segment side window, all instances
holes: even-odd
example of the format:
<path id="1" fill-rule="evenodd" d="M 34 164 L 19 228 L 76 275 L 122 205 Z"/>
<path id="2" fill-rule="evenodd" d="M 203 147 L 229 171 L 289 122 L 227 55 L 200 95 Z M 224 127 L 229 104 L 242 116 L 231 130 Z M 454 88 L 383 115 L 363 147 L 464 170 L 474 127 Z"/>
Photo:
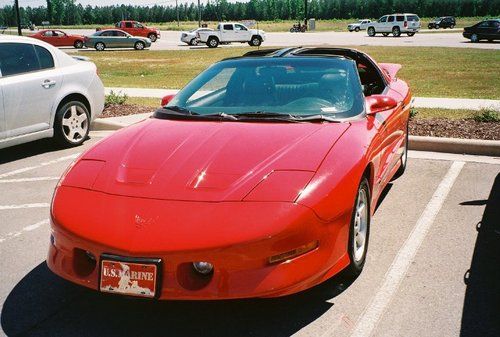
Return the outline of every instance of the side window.
<path id="1" fill-rule="evenodd" d="M 134 22 L 134 28 L 142 28 L 145 27 L 141 24 L 137 22 Z"/>
<path id="2" fill-rule="evenodd" d="M 478 27 L 483 28 L 487 28 L 489 27 L 489 23 L 490 22 L 486 21 L 481 23 L 478 25 Z"/>
<path id="3" fill-rule="evenodd" d="M 246 27 L 245 27 L 242 25 L 236 24 L 235 26 L 235 30 L 246 31 L 247 31 Z"/>
<path id="4" fill-rule="evenodd" d="M 0 56 L 1 64 L 0 62 L 2 76 L 16 75 L 38 70 L 40 69 L 38 59 L 33 45 L 24 43 L 0 43 Z"/>
<path id="5" fill-rule="evenodd" d="M 35 50 L 38 57 L 39 62 L 40 66 L 40 69 L 47 69 L 54 68 L 54 62 L 53 58 L 51 54 L 46 48 L 36 45 L 35 46 Z"/>
<path id="6" fill-rule="evenodd" d="M 112 32 L 110 31 L 107 31 L 103 32 L 99 35 L 105 37 L 112 36 Z"/>
<path id="7" fill-rule="evenodd" d="M 114 36 L 123 37 L 127 35 L 123 32 L 121 31 L 120 31 L 114 31 Z"/>
<path id="8" fill-rule="evenodd" d="M 400 15 L 396 16 L 396 21 L 401 22 L 405 21 L 404 20 L 404 16 L 403 15 Z"/>
<path id="9" fill-rule="evenodd" d="M 393 16 L 389 16 L 388 21 L 389 22 L 394 22 L 395 20 L 394 21 L 395 17 Z"/>
<path id="10" fill-rule="evenodd" d="M 231 24 L 225 24 L 223 27 L 224 30 L 234 30 L 233 27 L 233 25 Z"/>
<path id="11" fill-rule="evenodd" d="M 125 25 L 126 28 L 133 28 L 133 26 L 132 22 L 126 22 Z"/>
<path id="12" fill-rule="evenodd" d="M 217 24 L 216 30 L 220 30 L 221 26 L 220 23 L 218 26 Z"/>
<path id="13" fill-rule="evenodd" d="M 387 16 L 384 16 L 380 18 L 379 21 L 380 23 L 384 23 L 387 22 Z"/>

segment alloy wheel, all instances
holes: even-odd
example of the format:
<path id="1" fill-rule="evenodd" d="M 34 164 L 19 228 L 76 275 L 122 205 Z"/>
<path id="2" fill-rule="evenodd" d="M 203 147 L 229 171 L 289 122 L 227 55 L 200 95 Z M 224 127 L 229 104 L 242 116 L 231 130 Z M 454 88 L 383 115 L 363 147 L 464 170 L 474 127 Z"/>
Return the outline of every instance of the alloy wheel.
<path id="1" fill-rule="evenodd" d="M 72 105 L 64 112 L 62 122 L 63 133 L 66 139 L 71 143 L 76 143 L 80 142 L 82 138 L 86 136 L 89 126 L 88 116 L 84 110 L 80 107 L 76 105 Z"/>
<path id="2" fill-rule="evenodd" d="M 360 189 L 358 193 L 358 197 L 354 217 L 354 223 L 353 248 L 353 253 L 355 261 L 358 262 L 362 260 L 365 252 L 368 224 L 368 199 L 366 191 L 364 189 Z"/>

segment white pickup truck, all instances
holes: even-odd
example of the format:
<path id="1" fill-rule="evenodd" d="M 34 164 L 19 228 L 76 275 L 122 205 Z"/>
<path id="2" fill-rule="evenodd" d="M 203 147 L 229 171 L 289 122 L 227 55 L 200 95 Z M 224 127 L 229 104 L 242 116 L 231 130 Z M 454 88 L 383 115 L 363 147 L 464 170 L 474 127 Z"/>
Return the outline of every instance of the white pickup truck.
<path id="1" fill-rule="evenodd" d="M 261 30 L 247 28 L 244 24 L 238 23 L 224 22 L 226 23 L 219 23 L 216 29 L 212 31 L 197 31 L 197 37 L 200 42 L 204 43 L 211 48 L 215 48 L 221 43 L 225 44 L 234 42 L 247 43 L 251 46 L 260 46 L 265 39 L 265 32 Z"/>

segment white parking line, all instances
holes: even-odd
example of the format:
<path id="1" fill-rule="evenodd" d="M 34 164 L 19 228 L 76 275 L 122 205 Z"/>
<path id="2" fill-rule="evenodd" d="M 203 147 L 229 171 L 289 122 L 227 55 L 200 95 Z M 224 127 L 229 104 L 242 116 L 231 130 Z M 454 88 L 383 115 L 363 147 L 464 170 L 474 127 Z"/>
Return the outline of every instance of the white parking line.
<path id="1" fill-rule="evenodd" d="M 59 158 L 51 161 L 45 162 L 43 162 L 37 165 L 22 168 L 12 171 L 1 174 L 0 175 L 0 179 L 1 179 L 14 175 L 22 173 L 39 168 L 50 165 L 55 164 L 60 162 L 77 158 L 80 154 L 81 153 L 76 153 L 74 154 L 62 157 Z"/>
<path id="2" fill-rule="evenodd" d="M 57 180 L 61 178 L 59 177 L 35 177 L 34 178 L 30 178 L 10 179 L 4 179 L 0 180 L 0 184 L 3 183 L 14 183 L 27 182 L 46 181 Z"/>
<path id="3" fill-rule="evenodd" d="M 10 205 L 0 205 L 0 210 L 23 209 L 28 208 L 43 208 L 48 207 L 51 205 L 48 203 L 32 203 L 30 204 Z"/>
<path id="4" fill-rule="evenodd" d="M 386 308 L 390 303 L 418 250 L 441 208 L 456 179 L 464 166 L 465 162 L 459 161 L 453 163 L 437 188 L 407 239 L 400 249 L 387 272 L 384 278 L 382 285 L 372 300 L 358 320 L 351 337 L 366 337 L 371 335 L 375 329 Z"/>
<path id="5" fill-rule="evenodd" d="M 0 243 L 19 236 L 26 232 L 32 231 L 40 227 L 49 223 L 49 219 L 46 219 L 31 225 L 27 226 L 23 228 L 19 231 L 7 233 L 4 237 L 0 237 Z"/>

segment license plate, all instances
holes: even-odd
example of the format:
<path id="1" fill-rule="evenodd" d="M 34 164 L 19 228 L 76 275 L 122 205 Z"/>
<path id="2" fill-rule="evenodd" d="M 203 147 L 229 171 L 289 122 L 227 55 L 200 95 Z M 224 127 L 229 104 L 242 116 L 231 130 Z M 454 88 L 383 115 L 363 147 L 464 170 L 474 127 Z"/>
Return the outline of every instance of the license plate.
<path id="1" fill-rule="evenodd" d="M 160 259 L 136 259 L 124 258 L 116 256 L 103 255 L 101 258 L 100 269 L 100 291 L 105 292 L 134 296 L 154 298 L 157 294 L 160 275 Z"/>

